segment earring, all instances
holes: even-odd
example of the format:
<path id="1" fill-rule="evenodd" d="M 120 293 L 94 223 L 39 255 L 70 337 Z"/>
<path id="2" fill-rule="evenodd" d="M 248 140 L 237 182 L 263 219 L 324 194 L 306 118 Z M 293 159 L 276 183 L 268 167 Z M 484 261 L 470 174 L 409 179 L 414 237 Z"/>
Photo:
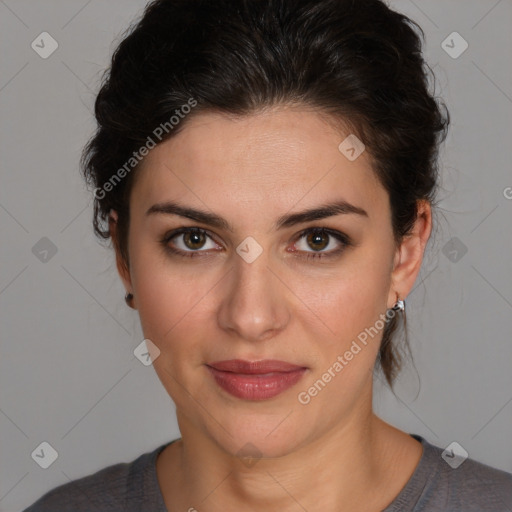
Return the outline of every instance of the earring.
<path id="1" fill-rule="evenodd" d="M 398 311 L 405 312 L 405 301 L 400 299 L 399 298 L 398 293 L 397 296 L 397 300 L 395 304 L 392 308 L 393 310 Z"/>
<path id="2" fill-rule="evenodd" d="M 128 306 L 132 308 L 133 308 L 132 303 L 133 297 L 134 297 L 132 293 L 127 292 L 125 295 L 125 301 Z"/>

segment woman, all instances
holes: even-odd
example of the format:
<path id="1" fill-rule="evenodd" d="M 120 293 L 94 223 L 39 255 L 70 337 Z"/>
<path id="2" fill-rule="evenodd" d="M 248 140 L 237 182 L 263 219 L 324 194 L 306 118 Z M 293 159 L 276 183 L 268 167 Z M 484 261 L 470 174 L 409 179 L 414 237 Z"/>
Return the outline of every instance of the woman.
<path id="1" fill-rule="evenodd" d="M 387 511 L 511 511 L 512 475 L 449 451 L 447 455 L 419 435 L 405 433 L 377 417 L 372 410 L 373 369 L 380 368 L 391 387 L 402 362 L 392 333 L 405 318 L 405 302 L 417 277 L 432 228 L 432 208 L 436 190 L 438 149 L 446 134 L 450 116 L 429 93 L 417 24 L 377 0 L 309 0 L 241 1 L 157 0 L 148 5 L 143 17 L 117 48 L 109 73 L 96 99 L 97 132 L 83 152 L 83 171 L 96 196 L 94 226 L 98 235 L 113 240 L 119 273 L 125 287 L 127 304 L 137 310 L 155 371 L 176 406 L 181 436 L 127 464 L 118 464 L 50 491 L 26 511 L 71 510 L 223 511 L 228 510 Z"/>

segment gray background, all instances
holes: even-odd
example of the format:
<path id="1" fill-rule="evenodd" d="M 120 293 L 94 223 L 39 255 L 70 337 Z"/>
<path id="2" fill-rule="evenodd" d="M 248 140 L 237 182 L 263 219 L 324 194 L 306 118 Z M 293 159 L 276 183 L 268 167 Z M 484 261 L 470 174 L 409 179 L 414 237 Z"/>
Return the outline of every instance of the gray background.
<path id="1" fill-rule="evenodd" d="M 2 228 L 0 287 L 2 336 L 0 366 L 0 511 L 18 511 L 55 486 L 117 462 L 129 461 L 178 435 L 173 404 L 150 366 L 146 367 L 132 353 L 143 339 L 136 312 L 126 307 L 111 252 L 93 237 L 91 199 L 78 172 L 79 153 L 93 130 L 92 106 L 99 79 L 122 32 L 142 10 L 144 0 L 54 0 L 50 1 L 0 0 L 0 32 L 2 51 L 0 87 L 2 185 L 0 199 L 0 220 Z M 429 244 L 421 275 L 407 301 L 409 333 L 417 371 L 410 364 L 397 383 L 397 399 L 376 379 L 375 410 L 387 421 L 408 432 L 421 434 L 434 444 L 445 447 L 454 440 L 462 445 L 472 458 L 512 472 L 512 284 L 511 257 L 512 182 L 511 163 L 512 86 L 511 53 L 512 2 L 508 0 L 402 0 L 389 3 L 418 22 L 427 34 L 426 56 L 437 77 L 436 93 L 445 99 L 453 119 L 447 142 L 441 151 L 442 185 L 436 230 Z M 30 46 L 41 32 L 48 31 L 60 46 L 48 59 L 42 59 Z M 30 455 L 45 440 L 58 451 L 58 459 L 47 469 L 42 469 Z M 459 58 L 451 58 L 440 44 L 455 30 L 470 44 Z M 41 252 L 42 237 L 48 237 L 58 252 Z"/>

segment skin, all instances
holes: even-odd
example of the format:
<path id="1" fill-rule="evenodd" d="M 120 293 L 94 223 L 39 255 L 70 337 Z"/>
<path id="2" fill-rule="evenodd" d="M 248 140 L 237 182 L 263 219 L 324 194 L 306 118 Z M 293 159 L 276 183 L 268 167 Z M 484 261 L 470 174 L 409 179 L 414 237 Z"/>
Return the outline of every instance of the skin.
<path id="1" fill-rule="evenodd" d="M 117 266 L 127 291 L 133 292 L 145 338 L 150 339 L 161 352 L 153 363 L 156 373 L 175 404 L 181 439 L 165 449 L 157 459 L 157 478 L 168 510 L 212 511 L 231 510 L 312 511 L 380 511 L 392 502 L 407 482 L 421 458 L 421 443 L 377 417 L 372 410 L 372 373 L 382 335 L 381 331 L 305 406 L 296 397 L 319 379 L 365 328 L 370 328 L 399 298 L 406 298 L 416 279 L 431 230 L 431 210 L 428 202 L 419 202 L 419 214 L 411 235 L 396 246 L 393 239 L 389 196 L 376 178 L 367 151 L 351 162 L 337 148 L 348 134 L 313 110 L 281 106 L 238 118 L 215 113 L 200 113 L 187 120 L 183 130 L 148 153 L 137 175 L 130 198 L 129 269 L 117 251 Z M 216 386 L 204 363 L 235 358 L 250 360 L 278 359 L 309 368 L 298 384 L 274 398 L 261 401 L 239 400 Z M 341 214 L 276 230 L 273 225 L 281 215 L 309 209 L 341 198 L 365 210 L 368 215 Z M 174 215 L 145 213 L 152 205 L 170 200 L 224 217 L 233 231 Z M 204 228 L 211 237 L 189 241 L 185 235 L 176 236 L 168 245 L 201 255 L 190 258 L 169 254 L 160 241 L 167 232 L 184 226 Z M 315 242 L 300 234 L 305 228 L 322 227 L 346 234 L 353 242 L 334 257 L 305 259 L 308 254 L 331 253 L 343 245 L 328 234 Z M 248 235 L 254 238 L 264 251 L 254 262 L 248 264 L 235 250 Z M 262 454 L 249 468 L 237 454 L 249 442 Z M 111 233 L 115 240 L 117 214 L 112 212 Z"/>

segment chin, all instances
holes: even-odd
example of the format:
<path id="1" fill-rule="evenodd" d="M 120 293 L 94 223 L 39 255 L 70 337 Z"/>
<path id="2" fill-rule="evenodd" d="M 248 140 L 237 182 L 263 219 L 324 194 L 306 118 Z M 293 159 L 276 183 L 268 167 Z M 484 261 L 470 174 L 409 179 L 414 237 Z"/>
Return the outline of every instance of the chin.
<path id="1" fill-rule="evenodd" d="M 275 458 L 284 456 L 295 451 L 304 443 L 307 436 L 303 429 L 305 425 L 296 417 L 289 421 L 293 414 L 283 422 L 290 410 L 284 414 L 278 415 L 251 414 L 240 417 L 219 419 L 219 423 L 226 429 L 214 427 L 210 435 L 221 449 L 230 455 L 239 457 L 268 458 Z M 300 431 L 296 426 L 301 425 Z"/>

